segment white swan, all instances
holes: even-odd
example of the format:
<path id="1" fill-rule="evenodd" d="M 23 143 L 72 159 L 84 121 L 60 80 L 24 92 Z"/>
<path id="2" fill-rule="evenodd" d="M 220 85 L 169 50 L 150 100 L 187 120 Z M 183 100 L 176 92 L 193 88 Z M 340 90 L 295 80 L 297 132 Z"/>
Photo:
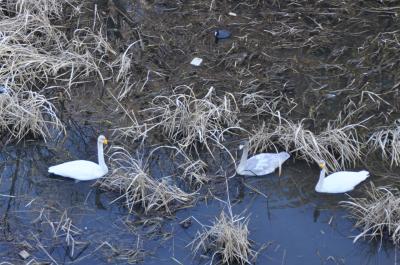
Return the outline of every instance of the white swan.
<path id="1" fill-rule="evenodd" d="M 243 148 L 243 152 L 242 155 L 241 160 L 236 170 L 237 174 L 247 176 L 260 176 L 269 174 L 275 171 L 275 169 L 279 167 L 279 176 L 281 172 L 281 165 L 291 156 L 287 152 L 273 153 L 264 153 L 258 154 L 248 159 L 249 143 L 250 142 L 246 141 L 243 146 L 239 147 L 240 149 Z"/>
<path id="2" fill-rule="evenodd" d="M 61 176 L 71 178 L 77 181 L 83 181 L 97 179 L 105 175 L 109 171 L 105 163 L 104 159 L 103 144 L 108 144 L 108 141 L 105 136 L 101 135 L 97 138 L 98 155 L 98 159 L 99 165 L 91 161 L 83 160 L 78 160 L 67 162 L 57 165 L 49 167 L 48 172 Z"/>
<path id="3" fill-rule="evenodd" d="M 326 172 L 326 163 L 322 159 L 319 163 L 321 170 L 319 180 L 315 187 L 315 191 L 321 193 L 342 193 L 350 191 L 354 189 L 354 187 L 369 177 L 369 172 L 364 170 L 357 172 L 344 171 L 336 172 L 326 177 L 325 178 Z"/>

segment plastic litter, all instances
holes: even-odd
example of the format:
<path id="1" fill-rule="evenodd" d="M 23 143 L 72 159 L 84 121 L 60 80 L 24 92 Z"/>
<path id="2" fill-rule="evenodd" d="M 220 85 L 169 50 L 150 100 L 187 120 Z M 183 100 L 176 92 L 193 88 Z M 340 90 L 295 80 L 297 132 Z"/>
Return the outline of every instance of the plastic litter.
<path id="1" fill-rule="evenodd" d="M 201 58 L 195 57 L 195 59 L 194 57 L 190 63 L 191 65 L 196 66 L 200 66 L 202 63 L 203 59 Z"/>
<path id="2" fill-rule="evenodd" d="M 227 39 L 231 37 L 231 32 L 227 30 L 223 29 L 217 29 L 217 31 L 216 29 L 214 33 L 215 39 L 215 43 L 219 43 L 217 42 L 222 39 Z"/>
<path id="3" fill-rule="evenodd" d="M 333 93 L 329 93 L 325 94 L 325 97 L 328 99 L 332 99 L 336 97 L 337 95 Z"/>
<path id="4" fill-rule="evenodd" d="M 23 250 L 19 252 L 19 256 L 24 260 L 27 260 L 25 259 L 29 258 L 30 254 L 25 250 Z"/>
<path id="5" fill-rule="evenodd" d="M 217 39 L 226 39 L 231 37 L 231 32 L 227 30 L 221 29 L 217 30 L 216 30 L 214 34 Z"/>

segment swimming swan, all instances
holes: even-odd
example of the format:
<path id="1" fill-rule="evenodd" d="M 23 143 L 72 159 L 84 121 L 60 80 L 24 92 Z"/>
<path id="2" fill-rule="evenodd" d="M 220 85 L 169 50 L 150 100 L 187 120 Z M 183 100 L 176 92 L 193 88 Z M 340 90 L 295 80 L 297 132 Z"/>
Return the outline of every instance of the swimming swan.
<path id="1" fill-rule="evenodd" d="M 321 170 L 319 180 L 315 187 L 315 191 L 321 193 L 342 193 L 350 191 L 354 189 L 354 187 L 369 177 L 369 172 L 364 170 L 357 172 L 344 171 L 336 172 L 326 177 L 325 178 L 326 172 L 326 163 L 322 159 L 319 163 Z"/>
<path id="2" fill-rule="evenodd" d="M 281 172 L 281 165 L 291 156 L 287 152 L 273 153 L 263 153 L 255 155 L 248 159 L 249 143 L 247 140 L 244 144 L 244 147 L 239 147 L 240 149 L 243 148 L 243 152 L 242 155 L 241 160 L 236 170 L 237 174 L 247 176 L 260 176 L 269 174 L 275 171 L 275 169 L 279 167 L 279 176 Z"/>
<path id="3" fill-rule="evenodd" d="M 103 144 L 108 144 L 108 141 L 105 136 L 101 135 L 97 138 L 98 155 L 98 159 L 99 165 L 91 161 L 83 160 L 78 160 L 67 162 L 57 165 L 49 167 L 48 172 L 61 176 L 70 178 L 74 179 L 78 181 L 83 181 L 97 179 L 105 175 L 109 171 L 104 161 Z"/>

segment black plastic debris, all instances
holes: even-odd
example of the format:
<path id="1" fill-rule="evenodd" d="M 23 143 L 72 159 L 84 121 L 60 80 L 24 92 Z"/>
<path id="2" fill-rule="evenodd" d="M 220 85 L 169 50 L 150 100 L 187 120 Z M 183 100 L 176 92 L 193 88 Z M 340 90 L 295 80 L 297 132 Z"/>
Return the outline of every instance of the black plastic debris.
<path id="1" fill-rule="evenodd" d="M 217 31 L 216 29 L 214 33 L 215 39 L 215 43 L 219 43 L 217 42 L 222 39 L 226 39 L 230 38 L 232 34 L 231 33 L 230 31 L 222 29 L 217 29 Z"/>

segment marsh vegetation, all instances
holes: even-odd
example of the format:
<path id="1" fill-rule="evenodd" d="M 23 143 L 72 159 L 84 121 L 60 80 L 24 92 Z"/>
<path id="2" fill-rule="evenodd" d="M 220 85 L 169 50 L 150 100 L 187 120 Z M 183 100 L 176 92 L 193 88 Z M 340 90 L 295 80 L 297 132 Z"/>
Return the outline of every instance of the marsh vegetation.
<path id="1" fill-rule="evenodd" d="M 50 235 L 55 241 L 47 244 L 32 231 L 30 252 L 38 251 L 36 258 L 58 263 L 50 245 L 61 245 L 69 250 L 69 256 L 83 262 L 106 247 L 119 262 L 139 262 L 145 259 L 141 238 L 161 237 L 163 241 L 170 239 L 169 233 L 163 232 L 163 225 L 185 210 L 207 205 L 211 201 L 219 203 L 224 207 L 199 228 L 184 245 L 193 250 L 193 258 L 198 259 L 208 254 L 209 263 L 249 264 L 257 260 L 256 245 L 252 240 L 251 214 L 235 214 L 241 208 L 239 195 L 231 201 L 231 195 L 249 190 L 264 200 L 272 196 L 247 183 L 248 179 L 238 181 L 234 174 L 238 155 L 236 151 L 241 139 L 249 139 L 251 153 L 287 151 L 297 163 L 305 162 L 309 168 L 316 168 L 318 160 L 325 160 L 330 171 L 358 168 L 369 169 L 377 186 L 362 190 L 342 204 L 361 231 L 355 241 L 368 237 L 384 239 L 388 236 L 395 245 L 399 242 L 397 212 L 398 192 L 386 184 L 399 182 L 398 169 L 400 164 L 399 85 L 399 5 L 392 1 L 322 1 L 312 2 L 280 1 L 183 1 L 111 0 L 107 1 L 45 0 L 34 1 L 14 0 L 0 3 L 0 141 L 3 149 L 31 142 L 48 145 L 44 160 L 55 159 L 74 134 L 81 135 L 82 141 L 77 140 L 65 148 L 78 155 L 97 133 L 106 133 L 112 140 L 112 147 L 107 151 L 110 174 L 93 184 L 93 189 L 107 194 L 109 204 L 121 208 L 124 215 L 123 225 L 131 238 L 137 237 L 136 245 L 130 249 L 104 240 L 88 254 L 77 257 L 76 245 L 82 245 L 84 229 L 77 227 L 63 205 L 46 203 L 35 222 L 50 228 L 44 235 Z M 10 152 L 10 156 L 0 153 L 0 169 L 5 177 L 18 176 L 18 163 L 25 160 Z M 299 184 L 289 188 L 298 195 L 283 200 L 306 201 Z M 228 39 L 215 41 L 215 29 L 228 29 L 232 34 Z M 14 179 L 8 189 L 3 189 L 9 204 L 14 200 Z M 27 205 L 41 205 L 39 196 L 23 202 Z M 197 67 L 189 64 L 194 57 L 202 57 L 203 63 Z M 15 172 L 9 175 L 9 161 L 17 161 Z M 92 129 L 92 135 L 87 139 L 83 127 Z M 301 177 L 315 183 L 315 178 L 306 174 Z M 53 221 L 52 208 L 57 214 L 58 221 Z M 284 263 L 286 253 L 279 262 Z"/>

